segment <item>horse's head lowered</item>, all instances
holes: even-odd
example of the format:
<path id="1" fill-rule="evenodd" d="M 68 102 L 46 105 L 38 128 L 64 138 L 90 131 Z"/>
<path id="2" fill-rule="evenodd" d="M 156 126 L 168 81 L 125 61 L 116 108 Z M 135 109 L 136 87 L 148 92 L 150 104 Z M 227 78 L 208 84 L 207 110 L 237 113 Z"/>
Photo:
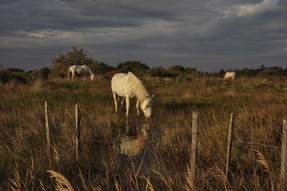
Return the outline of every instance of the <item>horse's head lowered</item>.
<path id="1" fill-rule="evenodd" d="M 91 74 L 90 79 L 93 80 L 95 79 L 95 74 Z"/>
<path id="2" fill-rule="evenodd" d="M 154 96 L 146 96 L 146 97 L 142 103 L 141 106 L 141 108 L 146 118 L 150 118 L 150 117 L 152 113 L 153 97 Z"/>

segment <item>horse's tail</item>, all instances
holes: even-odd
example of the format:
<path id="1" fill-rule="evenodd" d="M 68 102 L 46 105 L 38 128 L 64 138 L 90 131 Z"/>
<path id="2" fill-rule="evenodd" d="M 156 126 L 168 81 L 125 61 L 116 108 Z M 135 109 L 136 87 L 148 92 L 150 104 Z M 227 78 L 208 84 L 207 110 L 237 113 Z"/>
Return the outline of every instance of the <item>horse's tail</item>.
<path id="1" fill-rule="evenodd" d="M 69 67 L 68 74 L 68 80 L 70 80 L 70 78 L 71 72 Z"/>

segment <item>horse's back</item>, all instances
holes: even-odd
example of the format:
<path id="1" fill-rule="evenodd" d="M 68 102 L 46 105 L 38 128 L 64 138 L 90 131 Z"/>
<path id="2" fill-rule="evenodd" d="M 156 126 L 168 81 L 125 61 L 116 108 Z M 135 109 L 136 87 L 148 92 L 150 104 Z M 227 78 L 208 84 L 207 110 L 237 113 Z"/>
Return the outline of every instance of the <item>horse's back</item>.
<path id="1" fill-rule="evenodd" d="M 225 79 L 230 79 L 228 78 L 232 79 L 235 79 L 235 72 L 226 72 L 224 78 Z"/>
<path id="2" fill-rule="evenodd" d="M 111 87 L 112 91 L 116 93 L 120 96 L 124 97 L 126 96 L 125 93 L 125 88 L 127 76 L 127 74 L 123 73 L 119 73 L 115 74 L 112 78 L 111 83 Z"/>
<path id="3" fill-rule="evenodd" d="M 69 65 L 69 70 L 73 70 L 78 66 L 76 65 L 71 65 L 70 67 Z"/>

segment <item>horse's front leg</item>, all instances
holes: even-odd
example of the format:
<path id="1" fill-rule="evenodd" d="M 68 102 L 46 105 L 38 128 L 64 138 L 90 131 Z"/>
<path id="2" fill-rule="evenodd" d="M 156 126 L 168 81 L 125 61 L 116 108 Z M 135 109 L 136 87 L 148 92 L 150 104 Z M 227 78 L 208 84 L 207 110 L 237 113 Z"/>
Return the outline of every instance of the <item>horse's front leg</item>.
<path id="1" fill-rule="evenodd" d="M 126 118 L 128 118 L 129 110 L 130 103 L 130 99 L 129 96 L 126 96 Z"/>
<path id="2" fill-rule="evenodd" d="M 141 101 L 137 100 L 136 107 L 137 111 L 137 115 L 140 115 L 140 109 L 139 111 L 140 102 Z"/>

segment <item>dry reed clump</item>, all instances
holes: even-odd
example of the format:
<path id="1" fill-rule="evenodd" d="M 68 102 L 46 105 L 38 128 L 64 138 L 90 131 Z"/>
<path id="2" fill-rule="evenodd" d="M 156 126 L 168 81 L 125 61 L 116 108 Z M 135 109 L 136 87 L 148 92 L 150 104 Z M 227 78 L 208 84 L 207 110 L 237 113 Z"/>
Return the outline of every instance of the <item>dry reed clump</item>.
<path id="1" fill-rule="evenodd" d="M 191 171 L 188 166 L 187 170 L 186 177 L 185 175 L 186 182 L 184 187 L 186 191 L 193 191 L 197 190 L 195 188 L 195 180 L 191 173 Z"/>
<path id="2" fill-rule="evenodd" d="M 34 161 L 32 158 L 31 162 L 31 166 L 26 170 L 25 176 L 22 174 L 20 174 L 20 171 L 17 163 L 12 172 L 12 177 L 11 177 L 7 179 L 7 183 L 9 190 L 15 191 L 30 190 L 34 190 L 36 186 L 35 187 L 36 181 L 36 173 L 34 169 Z"/>
<path id="3" fill-rule="evenodd" d="M 74 191 L 74 189 L 71 185 L 69 181 L 61 174 L 52 170 L 48 170 L 47 172 L 49 173 L 51 178 L 53 178 L 55 182 L 54 187 L 55 185 L 55 190 L 58 191 Z"/>
<path id="4" fill-rule="evenodd" d="M 150 180 L 150 177 L 146 178 L 145 176 L 144 178 L 147 182 L 145 189 L 145 191 L 155 191 L 153 186 Z"/>
<path id="5" fill-rule="evenodd" d="M 264 173 L 266 173 L 269 179 L 267 182 L 267 187 L 269 187 L 268 189 L 272 190 L 273 191 L 274 191 L 274 184 L 273 180 L 271 176 L 271 173 L 269 165 L 263 154 L 259 151 L 254 149 L 255 157 L 255 159 L 258 165 L 262 168 Z"/>
<path id="6" fill-rule="evenodd" d="M 8 180 L 8 184 L 11 191 L 21 191 L 22 189 L 22 184 L 19 171 L 17 170 L 18 171 L 14 171 L 12 175 L 13 175 L 13 178 L 9 178 Z"/>
<path id="7" fill-rule="evenodd" d="M 263 172 L 268 173 L 270 173 L 270 171 L 268 163 L 265 158 L 263 154 L 259 151 L 254 149 L 256 161 L 263 169 Z"/>
<path id="8" fill-rule="evenodd" d="M 54 160 L 56 164 L 59 164 L 60 160 L 60 157 L 56 147 L 52 146 L 52 154 L 53 162 Z"/>

